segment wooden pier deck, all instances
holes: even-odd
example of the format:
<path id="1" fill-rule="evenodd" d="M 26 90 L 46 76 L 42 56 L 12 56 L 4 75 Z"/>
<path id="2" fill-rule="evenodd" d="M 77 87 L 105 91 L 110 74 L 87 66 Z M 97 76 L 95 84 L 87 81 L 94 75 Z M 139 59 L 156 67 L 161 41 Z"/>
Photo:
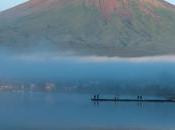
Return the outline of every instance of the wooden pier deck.
<path id="1" fill-rule="evenodd" d="M 163 103 L 164 101 L 164 103 L 168 102 L 172 102 L 173 103 L 174 102 L 175 104 L 175 100 L 171 99 L 141 99 L 143 100 L 135 99 L 105 99 L 101 98 L 97 99 L 91 98 L 91 101 L 98 102 L 148 102 L 159 103 Z"/>

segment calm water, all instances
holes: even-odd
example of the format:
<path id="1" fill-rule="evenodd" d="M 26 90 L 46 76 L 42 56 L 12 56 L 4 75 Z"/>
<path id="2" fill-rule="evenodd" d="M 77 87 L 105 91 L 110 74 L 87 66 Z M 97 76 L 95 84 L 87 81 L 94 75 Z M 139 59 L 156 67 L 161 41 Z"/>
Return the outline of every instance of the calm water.
<path id="1" fill-rule="evenodd" d="M 137 128 L 145 128 L 148 130 L 156 129 L 161 130 L 175 130 L 175 104 L 171 103 L 143 103 L 145 104 L 137 103 L 105 103 L 95 104 L 89 100 L 90 95 L 80 94 L 71 94 L 49 93 L 0 93 L 0 129 L 6 130 L 22 130 L 24 129 L 31 130 L 35 129 L 40 130 L 49 130 L 56 129 L 61 130 L 65 128 L 70 129 L 76 128 L 85 129 L 91 129 L 91 128 L 95 130 L 99 128 L 104 128 L 103 130 L 107 128 L 111 129 L 116 128 L 131 128 L 135 130 Z"/>

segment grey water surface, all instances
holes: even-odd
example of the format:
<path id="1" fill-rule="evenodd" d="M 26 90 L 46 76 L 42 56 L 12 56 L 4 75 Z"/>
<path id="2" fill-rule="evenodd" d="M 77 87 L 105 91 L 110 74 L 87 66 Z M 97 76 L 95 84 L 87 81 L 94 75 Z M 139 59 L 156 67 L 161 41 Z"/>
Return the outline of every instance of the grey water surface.
<path id="1" fill-rule="evenodd" d="M 11 92 L 7 93 L 5 92 L 0 94 L 0 129 L 9 130 L 36 130 L 52 130 L 77 129 L 81 129 L 108 130 L 165 130 L 175 130 L 174 116 L 175 117 L 175 103 L 118 103 L 110 102 L 106 103 L 102 102 L 98 104 L 94 103 L 90 101 L 90 96 L 92 95 L 84 94 L 46 93 L 42 92 L 30 93 L 13 93 Z"/>

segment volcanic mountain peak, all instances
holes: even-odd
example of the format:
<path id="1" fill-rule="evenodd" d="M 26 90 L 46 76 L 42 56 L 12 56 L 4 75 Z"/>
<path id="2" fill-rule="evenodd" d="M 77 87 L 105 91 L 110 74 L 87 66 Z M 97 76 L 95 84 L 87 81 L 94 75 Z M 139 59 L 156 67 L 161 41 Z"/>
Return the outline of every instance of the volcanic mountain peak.
<path id="1" fill-rule="evenodd" d="M 5 13 L 5 15 L 10 17 L 15 16 L 16 18 L 16 14 L 21 16 L 22 15 L 27 13 L 33 12 L 41 10 L 41 11 L 53 8 L 56 8 L 63 7 L 67 4 L 81 5 L 80 4 L 87 6 L 87 7 L 92 6 L 96 7 L 106 18 L 108 18 L 112 15 L 110 14 L 116 13 L 120 14 L 122 16 L 130 16 L 132 15 L 132 11 L 131 11 L 133 7 L 132 6 L 134 2 L 136 6 L 136 7 L 145 13 L 152 16 L 153 17 L 157 17 L 157 15 L 153 12 L 154 8 L 167 8 L 169 9 L 173 7 L 173 8 L 175 7 L 162 0 L 31 0 L 21 5 L 16 7 L 13 11 L 11 9 L 9 14 Z M 21 11 L 21 9 L 24 10 L 24 11 Z M 25 12 L 26 13 L 24 14 L 23 12 Z M 7 12 L 9 11 L 4 11 Z"/>
<path id="2" fill-rule="evenodd" d="M 127 16 L 129 15 L 130 16 L 132 11 L 131 10 L 132 6 L 131 8 L 132 3 L 133 3 L 137 4 L 140 9 L 147 14 L 148 14 L 154 17 L 158 17 L 153 13 L 153 9 L 154 7 L 159 8 L 169 8 L 170 6 L 168 3 L 163 0 L 32 0 L 28 3 L 30 3 L 30 6 L 34 6 L 38 8 L 43 8 L 50 7 L 61 6 L 67 3 L 72 3 L 77 4 L 82 3 L 87 6 L 94 6 L 98 8 L 105 17 L 109 17 L 112 13 L 117 12 L 122 15 Z"/>
<path id="3" fill-rule="evenodd" d="M 114 6 L 125 5 L 126 5 L 130 2 L 135 2 L 133 1 L 143 3 L 148 3 L 153 6 L 160 7 L 165 6 L 165 4 L 164 0 L 30 0 L 29 2 L 35 5 L 36 4 L 50 3 L 61 2 L 59 3 L 64 2 L 80 2 L 82 1 L 88 3 L 94 4 L 98 6 L 103 5 L 110 8 Z"/>
<path id="4" fill-rule="evenodd" d="M 0 13 L 0 43 L 3 43 L 3 46 L 8 46 L 19 49 L 26 49 L 26 44 L 32 49 L 39 46 L 45 46 L 54 47 L 53 51 L 63 50 L 77 54 L 81 54 L 111 56 L 143 56 L 163 54 L 174 54 L 175 50 L 174 38 L 175 30 L 175 10 L 174 6 L 163 0 L 31 0 L 12 9 Z"/>

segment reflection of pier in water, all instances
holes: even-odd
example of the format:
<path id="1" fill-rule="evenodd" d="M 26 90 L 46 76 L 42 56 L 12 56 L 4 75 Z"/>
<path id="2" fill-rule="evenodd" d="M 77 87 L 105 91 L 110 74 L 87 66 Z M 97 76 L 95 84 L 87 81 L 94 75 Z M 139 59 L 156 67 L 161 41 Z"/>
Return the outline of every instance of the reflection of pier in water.
<path id="1" fill-rule="evenodd" d="M 117 97 L 111 98 L 99 98 L 99 96 L 95 97 L 95 95 L 92 99 L 91 97 L 91 101 L 96 102 L 139 102 L 144 103 L 145 102 L 152 103 L 150 102 L 155 103 L 175 103 L 175 100 L 173 99 L 143 99 L 143 96 L 138 97 L 140 98 L 137 97 L 136 99 L 122 98 L 124 99 L 120 98 L 115 98 Z"/>

